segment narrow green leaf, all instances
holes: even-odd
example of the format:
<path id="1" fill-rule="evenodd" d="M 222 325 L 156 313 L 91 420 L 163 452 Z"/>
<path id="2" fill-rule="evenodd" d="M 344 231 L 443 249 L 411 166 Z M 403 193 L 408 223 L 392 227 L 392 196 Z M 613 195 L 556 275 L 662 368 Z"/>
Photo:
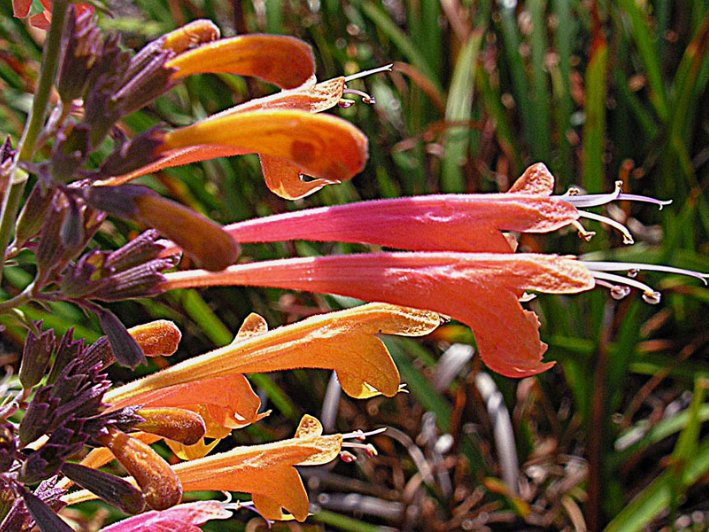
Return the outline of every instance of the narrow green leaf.
<path id="1" fill-rule="evenodd" d="M 470 120 L 474 91 L 477 56 L 485 29 L 478 29 L 473 32 L 464 46 L 457 59 L 446 104 L 445 118 L 447 123 L 463 123 Z M 443 160 L 441 182 L 441 188 L 443 192 L 464 192 L 466 188 L 462 168 L 467 159 L 470 129 L 468 125 L 449 126 L 446 132 L 444 140 L 445 156 Z"/>

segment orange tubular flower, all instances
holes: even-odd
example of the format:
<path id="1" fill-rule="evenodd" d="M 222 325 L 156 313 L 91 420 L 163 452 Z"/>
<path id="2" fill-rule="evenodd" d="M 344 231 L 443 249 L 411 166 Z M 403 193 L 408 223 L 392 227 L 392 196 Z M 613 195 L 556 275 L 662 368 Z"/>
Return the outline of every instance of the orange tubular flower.
<path id="1" fill-rule="evenodd" d="M 248 35 L 214 42 L 183 53 L 165 65 L 176 70 L 173 80 L 199 72 L 226 72 L 257 76 L 284 89 L 279 93 L 246 102 L 192 125 L 165 134 L 156 155 L 160 157 L 150 164 L 124 175 L 105 180 L 103 184 L 118 185 L 139 176 L 166 168 L 215 158 L 259 152 L 266 183 L 273 192 L 287 199 L 299 199 L 329 185 L 350 179 L 362 170 L 367 158 L 367 139 L 359 130 L 347 122 L 332 116 L 315 117 L 311 115 L 337 105 L 345 91 L 346 78 L 341 77 L 317 84 L 313 72 L 312 58 L 308 46 L 294 38 L 262 35 Z M 186 26 L 177 37 L 168 37 L 163 46 L 177 47 L 184 37 Z M 301 173 L 315 178 L 306 182 L 301 179 Z"/>
<path id="2" fill-rule="evenodd" d="M 382 334 L 421 336 L 432 332 L 442 321 L 435 312 L 410 309 L 383 304 L 370 304 L 347 310 L 315 316 L 294 324 L 267 331 L 265 320 L 254 313 L 246 319 L 234 341 L 226 346 L 167 368 L 159 372 L 109 391 L 103 397 L 113 410 L 137 404 L 145 408 L 168 407 L 186 408 L 197 412 L 205 422 L 208 438 L 223 438 L 233 429 L 258 421 L 268 413 L 257 413 L 261 403 L 242 374 L 276 371 L 299 368 L 318 368 L 335 370 L 345 393 L 356 398 L 366 398 L 381 394 L 393 397 L 400 389 L 400 376 L 385 346 L 376 336 Z M 167 442 L 180 458 L 189 459 L 206 455 L 217 444 L 188 446 Z M 81 463 L 87 467 L 98 468 L 113 459 L 108 449 L 100 448 L 91 452 Z M 153 442 L 160 438 L 151 434 L 139 436 L 142 441 Z"/>
<path id="3" fill-rule="evenodd" d="M 419 310 L 384 304 L 370 304 L 351 309 L 314 316 L 297 323 L 252 336 L 200 356 L 185 361 L 111 391 L 103 399 L 112 404 L 126 404 L 127 400 L 141 405 L 141 397 L 155 391 L 216 378 L 224 378 L 229 375 L 268 372 L 299 368 L 314 368 L 335 370 L 345 392 L 356 399 L 381 394 L 392 397 L 399 391 L 399 374 L 386 348 L 376 335 L 383 334 L 422 336 L 430 333 L 442 322 L 435 312 Z"/>
<path id="4" fill-rule="evenodd" d="M 306 415 L 301 421 L 294 438 L 274 443 L 236 448 L 226 452 L 176 465 L 172 469 L 182 485 L 183 492 L 213 490 L 235 491 L 252 494 L 254 504 L 258 512 L 267 519 L 278 520 L 290 518 L 284 510 L 301 522 L 308 517 L 308 496 L 295 466 L 319 465 L 330 462 L 340 454 L 345 437 L 362 437 L 362 433 L 322 435 L 322 426 L 317 419 Z M 74 504 L 95 498 L 93 494 L 80 490 L 63 498 L 67 504 Z"/>

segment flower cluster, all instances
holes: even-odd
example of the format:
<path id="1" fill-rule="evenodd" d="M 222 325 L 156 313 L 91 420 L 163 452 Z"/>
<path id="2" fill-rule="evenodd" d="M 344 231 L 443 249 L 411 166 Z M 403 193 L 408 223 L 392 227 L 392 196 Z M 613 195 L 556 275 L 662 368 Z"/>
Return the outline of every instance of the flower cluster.
<path id="1" fill-rule="evenodd" d="M 424 336 L 450 316 L 472 328 L 482 359 L 491 369 L 510 377 L 526 377 L 548 369 L 536 314 L 521 307 L 532 293 L 571 294 L 606 285 L 617 299 L 638 287 L 648 302 L 659 302 L 658 292 L 634 279 L 610 272 L 648 269 L 690 275 L 705 280 L 708 275 L 662 266 L 586 262 L 571 256 L 518 253 L 514 233 L 547 233 L 570 225 L 590 239 L 579 220 L 596 219 L 613 226 L 632 244 L 630 232 L 616 221 L 584 210 L 616 201 L 665 203 L 621 192 L 553 195 L 554 178 L 542 163 L 531 166 L 507 193 L 400 198 L 305 210 L 223 226 L 130 180 L 166 168 L 218 157 L 258 153 L 267 187 L 285 199 L 298 199 L 351 178 L 363 169 L 367 158 L 367 138 L 348 122 L 320 112 L 352 103 L 342 97 L 349 92 L 374 100 L 345 86 L 357 76 L 317 82 L 311 49 L 299 40 L 284 36 L 250 35 L 221 39 L 216 25 L 200 19 L 158 39 L 133 55 L 96 27 L 93 10 L 61 0 L 32 17 L 31 23 L 49 28 L 45 60 L 32 114 L 16 151 L 8 139 L 0 153 L 3 200 L 0 241 L 5 263 L 28 251 L 35 259 L 36 277 L 22 292 L 0 303 L 0 313 L 14 314 L 28 331 L 18 376 L 5 381 L 0 421 L 0 532 L 29 529 L 33 522 L 44 532 L 70 529 L 55 512 L 61 507 L 97 497 L 129 514 L 148 511 L 104 530 L 116 532 L 144 527 L 192 530 L 210 519 L 225 519 L 239 506 L 252 507 L 266 519 L 307 518 L 309 501 L 296 466 L 324 464 L 339 456 L 351 460 L 347 446 L 373 452 L 373 447 L 345 440 L 365 438 L 365 432 L 325 435 L 317 419 L 305 415 L 292 439 L 210 454 L 222 438 L 267 416 L 245 375 L 302 368 L 333 369 L 344 392 L 355 398 L 396 395 L 401 389 L 398 371 L 378 335 Z M 172 323 L 162 321 L 127 330 L 101 303 L 156 295 L 170 289 L 216 285 L 262 286 L 350 296 L 375 303 L 321 315 L 269 331 L 264 318 L 250 314 L 231 344 L 114 388 L 104 372 L 113 361 L 134 368 L 153 355 L 170 356 L 182 335 Z M 120 120 L 166 93 L 188 75 L 211 72 L 255 76 L 281 89 L 181 128 L 154 128 L 129 138 Z M 396 250 L 237 264 L 240 244 L 298 239 L 372 244 Z M 69 333 L 59 338 L 19 312 L 25 304 L 67 301 L 97 316 L 106 336 L 89 347 Z M 112 253 L 89 247 L 107 216 L 130 220 L 149 228 Z M 253 502 L 242 504 L 208 502 L 178 505 L 184 493 L 208 489 L 249 493 Z M 180 462 L 170 466 L 150 445 L 162 439 Z M 97 470 L 115 458 L 130 475 L 124 479 Z M 175 271 L 184 252 L 201 268 Z M 20 199 L 29 174 L 37 178 L 22 208 Z M 28 16 L 30 2 L 14 1 L 16 16 Z M 57 88 L 58 104 L 46 113 L 51 86 Z M 39 163 L 34 156 L 41 147 L 50 155 Z M 81 449 L 92 450 L 77 463 Z M 98 164 L 95 155 L 109 152 Z"/>

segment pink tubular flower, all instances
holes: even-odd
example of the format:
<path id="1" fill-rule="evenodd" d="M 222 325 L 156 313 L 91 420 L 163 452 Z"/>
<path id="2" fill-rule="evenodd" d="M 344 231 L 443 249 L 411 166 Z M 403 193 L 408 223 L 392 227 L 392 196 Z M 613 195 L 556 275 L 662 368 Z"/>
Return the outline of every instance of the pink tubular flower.
<path id="1" fill-rule="evenodd" d="M 99 532 L 134 532 L 139 530 L 143 532 L 163 532 L 167 530 L 174 532 L 200 532 L 198 526 L 212 520 L 221 520 L 232 517 L 232 512 L 226 509 L 219 503 L 215 501 L 200 501 L 196 502 L 178 505 L 163 511 L 151 511 L 124 520 L 104 528 Z"/>

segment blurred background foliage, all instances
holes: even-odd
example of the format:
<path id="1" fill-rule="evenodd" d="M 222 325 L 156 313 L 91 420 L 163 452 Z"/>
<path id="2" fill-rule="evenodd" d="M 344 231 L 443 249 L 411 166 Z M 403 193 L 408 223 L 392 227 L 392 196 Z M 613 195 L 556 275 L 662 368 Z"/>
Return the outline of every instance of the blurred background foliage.
<path id="1" fill-rule="evenodd" d="M 580 254 L 595 260 L 641 261 L 709 271 L 709 90 L 709 1 L 625 0 L 616 1 L 516 0 L 253 0 L 117 0 L 108 3 L 115 17 L 101 16 L 101 26 L 123 33 L 123 43 L 132 49 L 197 17 L 215 20 L 226 36 L 254 31 L 297 35 L 313 46 L 320 80 L 394 62 L 394 71 L 350 84 L 372 94 L 378 103 L 334 111 L 364 129 L 370 140 L 370 163 L 351 183 L 329 187 L 301 201 L 288 203 L 267 192 L 254 157 L 246 156 L 168 170 L 142 179 L 149 186 L 223 223 L 312 206 L 434 192 L 503 192 L 529 164 L 543 160 L 556 176 L 559 194 L 573 184 L 592 192 L 610 191 L 619 179 L 626 190 L 674 201 L 661 212 L 643 205 L 611 207 L 607 213 L 630 226 L 638 243 L 624 248 L 618 235 L 596 226 L 597 236 L 587 244 L 571 232 L 522 238 L 522 250 Z M 659 306 L 646 305 L 637 294 L 616 302 L 603 290 L 571 297 L 545 296 L 533 301 L 555 368 L 535 378 L 518 381 L 487 374 L 477 357 L 469 358 L 474 340 L 469 330 L 451 322 L 425 341 L 387 340 L 411 393 L 357 402 L 328 390 L 329 374 L 315 370 L 252 376 L 271 416 L 219 445 L 254 443 L 290 436 L 303 412 L 321 416 L 330 431 L 390 426 L 388 437 L 375 437 L 380 456 L 305 472 L 315 513 L 300 530 L 545 530 L 618 532 L 709 529 L 709 403 L 704 402 L 709 373 L 709 289 L 692 280 L 645 274 L 665 296 Z M 175 320 L 186 334 L 178 358 L 185 358 L 229 342 L 241 321 L 251 310 L 264 315 L 272 326 L 355 303 L 345 299 L 272 290 L 221 288 L 202 291 L 178 291 L 147 301 L 124 302 L 111 308 L 130 326 L 160 317 Z M 274 89 L 257 81 L 228 75 L 193 76 L 156 104 L 125 119 L 125 130 L 134 134 L 160 122 L 180 126 Z M 18 139 L 36 80 L 42 37 L 11 16 L 11 2 L 2 2 L 0 21 L 0 130 Z M 297 242 L 245 246 L 242 260 L 352 252 L 363 246 Z M 71 327 L 93 342 L 100 334 L 97 324 L 72 307 L 59 305 L 51 309 L 33 308 L 31 315 L 60 330 Z M 140 228 L 112 219 L 95 245 L 115 249 Z M 245 511 L 229 522 L 210 525 L 212 530 L 265 530 L 262 520 Z M 17 360 L 19 332 L 7 326 L 0 355 L 5 365 Z M 17 291 L 32 277 L 20 264 L 7 271 L 6 291 Z M 95 522 L 107 516 L 86 506 L 76 519 Z M 126 370 L 117 370 L 115 380 L 133 378 Z"/>

